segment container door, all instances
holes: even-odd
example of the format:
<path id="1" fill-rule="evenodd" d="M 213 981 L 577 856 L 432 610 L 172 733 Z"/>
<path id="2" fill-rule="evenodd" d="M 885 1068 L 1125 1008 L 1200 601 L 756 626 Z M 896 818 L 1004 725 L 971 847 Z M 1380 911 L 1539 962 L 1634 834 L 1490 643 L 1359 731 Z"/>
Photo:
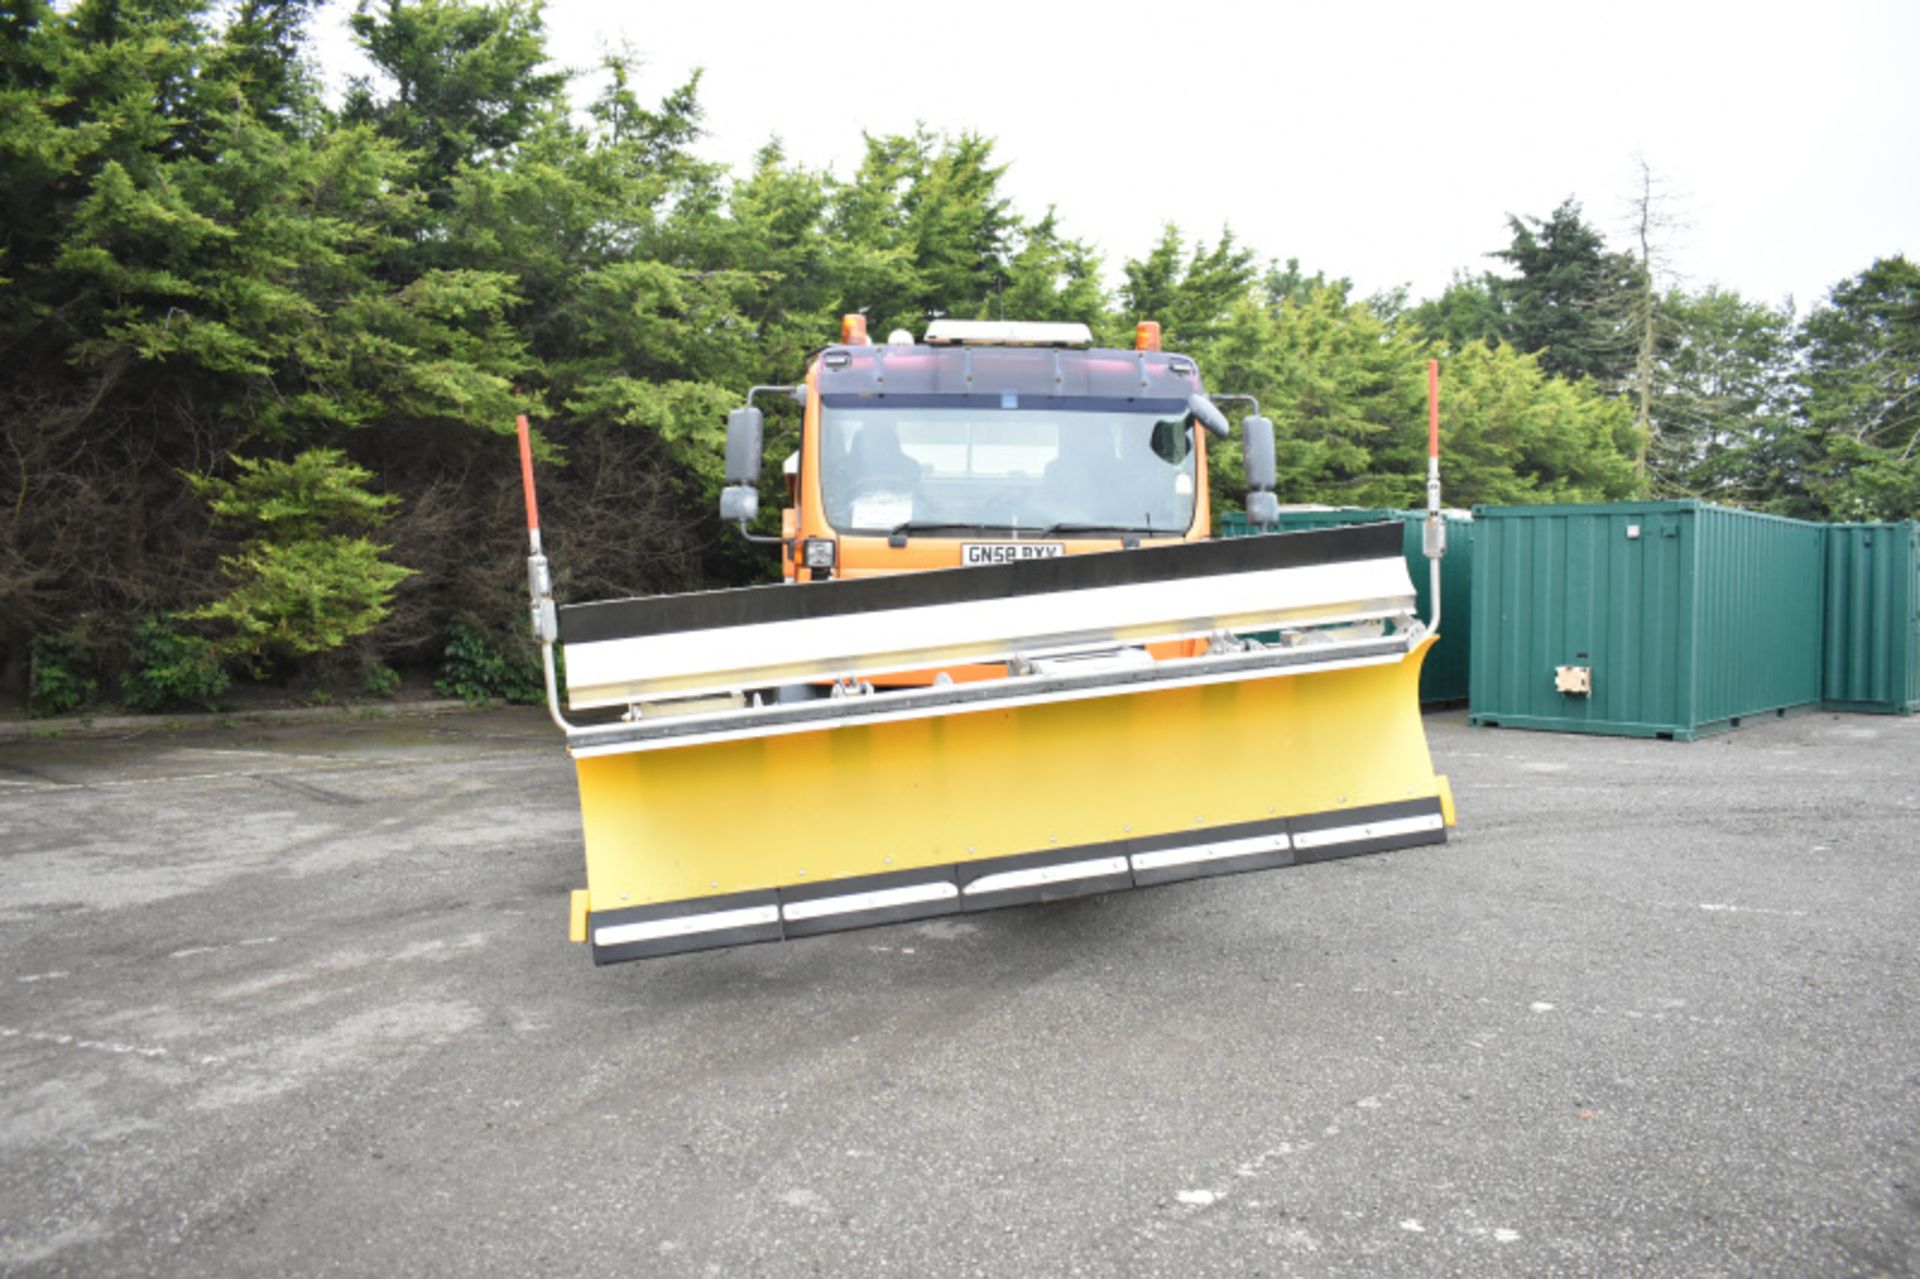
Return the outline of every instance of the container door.
<path id="1" fill-rule="evenodd" d="M 1907 550 L 1906 561 L 1908 616 L 1906 634 L 1904 638 L 1906 667 L 1905 710 L 1920 710 L 1920 521 L 1909 521 L 1907 525 Z"/>

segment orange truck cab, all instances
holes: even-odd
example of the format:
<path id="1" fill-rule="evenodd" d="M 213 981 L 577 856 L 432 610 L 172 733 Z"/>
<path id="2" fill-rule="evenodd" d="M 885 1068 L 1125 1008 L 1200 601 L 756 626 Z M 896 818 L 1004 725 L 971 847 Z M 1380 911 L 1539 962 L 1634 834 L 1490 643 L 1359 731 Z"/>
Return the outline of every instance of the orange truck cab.
<path id="1" fill-rule="evenodd" d="M 1157 324 L 1140 324 L 1134 350 L 1096 348 L 1085 324 L 936 320 L 919 343 L 900 331 L 882 345 L 868 341 L 863 316 L 846 316 L 840 342 L 819 352 L 799 386 L 752 388 L 746 406 L 730 414 L 722 515 L 753 541 L 779 544 L 785 579 L 800 582 L 981 565 L 1205 539 L 1211 535 L 1206 444 L 1231 428 L 1204 390 L 1194 359 L 1160 350 Z M 754 533 L 764 432 L 758 395 L 788 396 L 804 410 L 801 445 L 784 465 L 786 500 L 778 537 Z M 1251 520 L 1270 523 L 1275 513 L 1273 432 L 1255 405 L 1243 424 Z"/>

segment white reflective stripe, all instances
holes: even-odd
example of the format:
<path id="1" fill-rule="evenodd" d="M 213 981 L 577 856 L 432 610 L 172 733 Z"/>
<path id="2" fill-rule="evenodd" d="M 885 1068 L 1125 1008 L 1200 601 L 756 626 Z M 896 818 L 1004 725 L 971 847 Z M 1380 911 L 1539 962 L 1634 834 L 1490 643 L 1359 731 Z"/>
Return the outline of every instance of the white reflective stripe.
<path id="1" fill-rule="evenodd" d="M 600 926 L 593 931 L 595 944 L 604 946 L 690 935 L 774 923 L 779 919 L 778 906 L 766 905 L 701 914 L 687 915 L 623 924 Z"/>
<path id="2" fill-rule="evenodd" d="M 1132 864 L 1136 872 L 1172 866 L 1200 863 L 1262 853 L 1284 851 L 1291 847 L 1286 833 L 1272 833 L 1258 836 L 1148 852 L 1133 855 Z"/>
<path id="3" fill-rule="evenodd" d="M 942 604 L 567 644 L 567 686 L 573 708 L 624 704 L 663 680 L 685 694 L 751 685 L 758 670 L 801 666 L 879 672 L 934 664 L 948 652 L 981 661 L 1059 643 L 1098 644 L 1142 628 L 1175 634 L 1204 633 L 1216 628 L 1217 619 L 1244 615 L 1276 621 L 1290 612 L 1411 598 L 1414 589 L 1403 556 L 1338 562 L 948 604 Z"/>
<path id="4" fill-rule="evenodd" d="M 1128 862 L 1125 857 L 1116 856 L 989 874 L 973 881 L 965 887 L 968 895 L 1017 889 L 1057 882 L 1128 872 Z"/>
<path id="5" fill-rule="evenodd" d="M 1436 813 L 1411 817 L 1382 820 L 1368 823 L 1297 833 L 1294 838 L 1295 847 L 1305 849 L 1440 829 L 1443 825 L 1442 815 Z"/>
<path id="6" fill-rule="evenodd" d="M 786 903 L 783 908 L 784 916 L 789 922 L 831 915 L 883 909 L 896 906 L 952 899 L 959 897 L 958 885 L 947 881 L 922 883 Z"/>

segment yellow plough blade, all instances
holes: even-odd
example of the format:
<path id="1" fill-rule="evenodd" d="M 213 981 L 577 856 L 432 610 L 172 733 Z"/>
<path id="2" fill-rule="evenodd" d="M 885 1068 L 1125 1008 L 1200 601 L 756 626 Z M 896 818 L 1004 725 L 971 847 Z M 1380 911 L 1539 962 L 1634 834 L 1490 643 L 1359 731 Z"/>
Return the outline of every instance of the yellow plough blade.
<path id="1" fill-rule="evenodd" d="M 1453 814 L 1446 778 L 1435 775 L 1418 709 L 1418 670 L 1433 641 L 1430 635 L 1390 659 L 1172 687 L 1144 687 L 1073 700 L 981 705 L 935 716 L 834 723 L 765 735 L 611 754 L 576 749 L 587 864 L 586 935 L 597 963 L 754 942 L 1443 842 Z"/>

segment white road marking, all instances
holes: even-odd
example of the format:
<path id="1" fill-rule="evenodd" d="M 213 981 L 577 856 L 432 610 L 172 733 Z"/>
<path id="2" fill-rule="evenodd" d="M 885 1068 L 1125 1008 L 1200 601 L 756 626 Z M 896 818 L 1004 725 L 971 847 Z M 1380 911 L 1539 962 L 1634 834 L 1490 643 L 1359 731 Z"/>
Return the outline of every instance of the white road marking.
<path id="1" fill-rule="evenodd" d="M 1251 1179 L 1263 1175 L 1270 1164 L 1277 1160 L 1312 1148 L 1313 1142 L 1296 1143 L 1284 1141 L 1235 1166 L 1232 1176 L 1242 1179 Z M 1177 1202 L 1186 1207 L 1195 1209 L 1214 1206 L 1224 1202 L 1235 1192 L 1234 1183 L 1230 1182 L 1221 1189 L 1196 1189 L 1177 1191 L 1175 1197 Z M 1316 1246 L 1307 1236 L 1309 1250 Z"/>
<path id="2" fill-rule="evenodd" d="M 379 759 L 359 761 L 330 756 L 313 757 L 329 761 L 334 766 L 325 768 L 270 770 L 241 770 L 193 774 L 173 774 L 149 777 L 108 779 L 99 781 L 14 783 L 23 794 L 57 791 L 102 790 L 232 779 L 249 780 L 361 772 L 371 769 L 387 769 L 462 766 L 489 760 L 523 757 L 525 753 L 504 751 L 464 756 L 454 759 Z"/>
<path id="3" fill-rule="evenodd" d="M 106 1052 L 114 1055 L 135 1056 L 147 1059 L 167 1059 L 188 1061 L 194 1064 L 211 1065 L 220 1063 L 223 1059 L 215 1056 L 182 1057 L 163 1047 L 134 1045 L 110 1041 L 101 1041 L 63 1033 L 24 1030 L 13 1027 L 0 1026 L 0 1039 L 18 1039 L 31 1042 Z"/>
<path id="4" fill-rule="evenodd" d="M 187 947 L 169 954 L 168 958 L 177 959 L 218 952 L 238 947 L 252 947 L 277 943 L 280 940 L 276 937 L 263 937 L 242 939 L 233 943 Z"/>
<path id="5" fill-rule="evenodd" d="M 796 1187 L 781 1193 L 778 1197 L 781 1203 L 789 1207 L 800 1209 L 816 1214 L 828 1211 L 830 1206 L 820 1194 L 808 1188 Z"/>

